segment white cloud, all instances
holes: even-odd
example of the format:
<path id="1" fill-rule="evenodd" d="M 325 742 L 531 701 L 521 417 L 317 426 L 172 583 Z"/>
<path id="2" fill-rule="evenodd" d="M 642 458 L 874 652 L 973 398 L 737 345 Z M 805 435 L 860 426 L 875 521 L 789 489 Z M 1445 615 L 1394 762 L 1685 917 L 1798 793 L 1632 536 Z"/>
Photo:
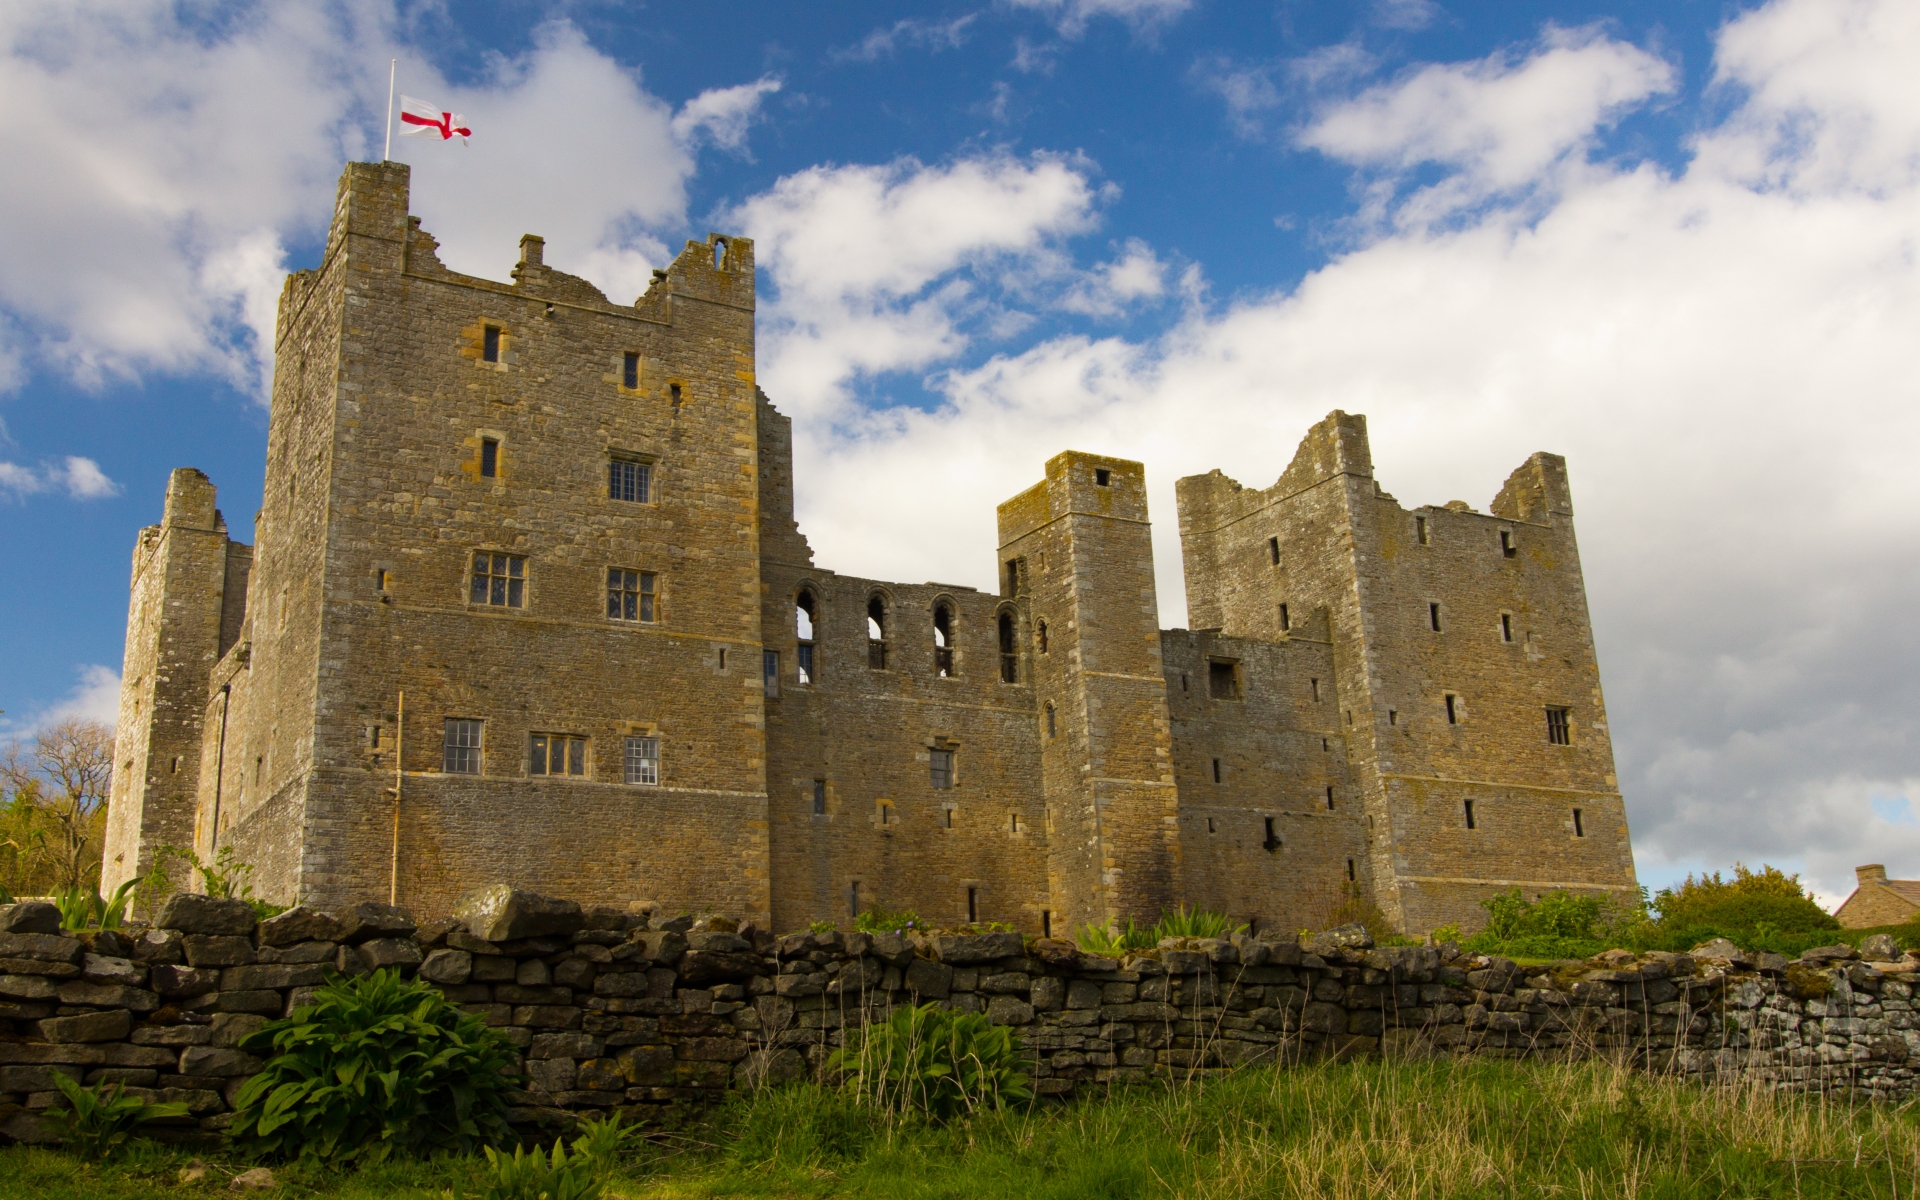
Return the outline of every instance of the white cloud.
<path id="1" fill-rule="evenodd" d="M 1440 5 L 1431 0 L 1374 0 L 1369 15 L 1371 23 L 1381 28 L 1411 31 L 1425 29 L 1436 21 L 1443 14 Z"/>
<path id="2" fill-rule="evenodd" d="M 115 496 L 122 490 L 119 484 L 107 477 L 93 459 L 77 456 L 68 456 L 58 463 L 43 463 L 37 468 L 0 460 L 0 491 L 11 491 L 17 498 L 41 492 L 64 492 L 75 499 L 93 499 Z"/>
<path id="3" fill-rule="evenodd" d="M 837 333 L 790 318 L 767 386 L 778 404 L 797 394 L 800 518 L 824 565 L 883 578 L 993 581 L 994 504 L 1035 482 L 1048 455 L 1067 447 L 1132 456 L 1149 464 L 1164 624 L 1183 620 L 1173 479 L 1217 467 L 1255 487 L 1279 475 L 1305 428 L 1335 406 L 1369 415 L 1379 479 L 1409 506 L 1463 496 L 1483 508 L 1510 470 L 1539 448 L 1567 453 L 1622 780 L 1642 861 L 1649 864 L 1798 863 L 1824 895 L 1845 895 L 1859 861 L 1920 878 L 1920 829 L 1875 814 L 1874 798 L 1912 795 L 1920 770 L 1920 636 L 1908 613 L 1920 585 L 1919 373 L 1911 331 L 1919 325 L 1920 74 L 1906 70 L 1920 44 L 1902 5 L 1785 0 L 1732 21 L 1722 35 L 1718 75 L 1741 90 L 1723 116 L 1707 110 L 1693 161 L 1680 170 L 1586 161 L 1593 129 L 1670 86 L 1667 65 L 1632 46 L 1556 33 L 1531 56 L 1425 68 L 1316 126 L 1321 144 L 1372 171 L 1435 163 L 1488 198 L 1450 223 L 1387 225 L 1290 291 L 1191 309 L 1175 328 L 1146 342 L 1061 335 L 933 380 L 948 402 L 934 412 L 897 406 L 855 423 L 816 403 L 822 385 L 795 367 L 823 353 L 844 379 L 849 353 L 824 347 Z M 822 299 L 830 310 L 892 271 L 876 236 Z M 878 306 L 871 315 L 897 337 L 911 327 L 912 307 Z M 939 278 L 945 251 L 889 288 Z"/>
<path id="4" fill-rule="evenodd" d="M 1164 296 L 1167 267 L 1142 239 L 1132 238 L 1127 240 L 1120 257 L 1092 269 L 1057 302 L 1060 309 L 1091 316 L 1105 317 L 1119 315 L 1137 302 Z"/>
<path id="5" fill-rule="evenodd" d="M 889 26 L 876 28 L 854 46 L 829 53 L 829 60 L 869 62 L 892 57 L 900 45 L 923 48 L 935 52 L 964 46 L 967 29 L 978 19 L 978 13 L 970 13 L 949 21 L 940 22 L 914 18 L 902 19 Z"/>
<path id="6" fill-rule="evenodd" d="M 1058 31 L 1066 37 L 1079 37 L 1091 21 L 1100 17 L 1116 18 L 1139 31 L 1149 31 L 1176 19 L 1192 6 L 1192 0 L 1009 0 L 1014 7 L 1039 10 L 1053 20 Z"/>
<path id="7" fill-rule="evenodd" d="M 684 104 L 671 123 L 672 134 L 683 144 L 691 146 L 705 138 L 721 149 L 738 150 L 744 147 L 747 131 L 759 113 L 762 99 L 782 89 L 781 80 L 771 77 L 764 77 L 754 82 L 724 88 L 710 89 Z"/>
<path id="8" fill-rule="evenodd" d="M 38 708 L 18 718 L 0 715 L 0 730 L 10 737 L 26 736 L 64 719 L 75 718 L 98 722 L 111 728 L 117 725 L 121 685 L 121 675 L 106 666 L 92 664 L 79 667 L 79 680 L 66 696 L 50 705 Z"/>

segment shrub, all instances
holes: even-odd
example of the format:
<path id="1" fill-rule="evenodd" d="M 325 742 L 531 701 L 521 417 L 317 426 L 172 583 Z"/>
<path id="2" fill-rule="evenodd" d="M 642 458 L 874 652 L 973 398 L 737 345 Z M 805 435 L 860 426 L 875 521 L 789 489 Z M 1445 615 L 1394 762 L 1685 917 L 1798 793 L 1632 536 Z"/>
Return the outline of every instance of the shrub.
<path id="1" fill-rule="evenodd" d="M 1225 914 L 1204 910 L 1188 910 L 1183 905 L 1170 912 L 1164 911 L 1154 926 L 1142 928 L 1130 920 L 1118 930 L 1088 925 L 1083 925 L 1073 938 L 1080 948 L 1089 953 L 1117 957 L 1129 951 L 1155 948 L 1164 937 L 1218 938 L 1246 930 L 1245 924 L 1230 927 L 1229 919 Z"/>
<path id="2" fill-rule="evenodd" d="M 983 1014 L 953 1012 L 932 1004 L 898 1009 L 889 1020 L 849 1035 L 849 1044 L 829 1058 L 829 1070 L 847 1072 L 847 1088 L 862 1102 L 893 1111 L 925 1113 L 941 1121 L 963 1111 L 971 1112 L 1031 1099 L 1024 1059 L 1011 1028 L 993 1026 Z"/>
<path id="3" fill-rule="evenodd" d="M 1777 933 L 1794 934 L 1840 929 L 1838 921 L 1823 909 L 1801 885 L 1797 874 L 1789 875 L 1766 863 L 1757 873 L 1736 862 L 1732 880 L 1723 880 L 1718 872 L 1695 879 L 1691 874 L 1677 887 L 1660 889 L 1651 902 L 1654 927 L 1662 933 L 1705 927 L 1726 931 L 1738 942 L 1740 933 L 1755 933 L 1765 926 Z"/>
<path id="4" fill-rule="evenodd" d="M 149 1121 L 180 1118 L 188 1115 L 187 1105 L 179 1102 L 155 1103 L 125 1096 L 124 1085 L 101 1082 L 90 1089 L 84 1088 L 64 1074 L 56 1072 L 53 1081 L 66 1098 L 69 1107 L 49 1109 L 45 1116 L 54 1122 L 61 1139 L 69 1149 L 88 1159 L 108 1158 L 130 1140 L 136 1127 Z"/>
<path id="5" fill-rule="evenodd" d="M 588 1119 L 580 1123 L 580 1134 L 574 1141 L 575 1154 L 591 1162 L 594 1179 L 604 1182 L 625 1153 L 633 1139 L 640 1131 L 635 1127 L 623 1125 L 620 1114 L 616 1111 L 605 1117 Z"/>
<path id="6" fill-rule="evenodd" d="M 928 925 L 911 909 L 892 910 L 876 905 L 858 915 L 854 924 L 857 931 L 869 933 L 892 932 L 904 933 L 915 930 L 925 930 Z"/>
<path id="7" fill-rule="evenodd" d="M 1244 924 L 1230 927 L 1226 914 L 1204 910 L 1189 910 L 1181 904 L 1172 912 L 1163 912 L 1153 931 L 1156 944 L 1159 939 L 1168 937 L 1221 938 L 1246 929 Z"/>
<path id="8" fill-rule="evenodd" d="M 62 929 L 71 930 L 99 929 L 104 930 L 119 929 L 124 925 L 129 905 L 142 878 L 136 877 L 121 883 L 111 898 L 103 899 L 93 887 L 68 889 L 55 895 L 55 903 L 60 912 Z"/>
<path id="9" fill-rule="evenodd" d="M 596 1170 L 596 1163 L 590 1155 L 578 1152 L 569 1159 L 561 1140 L 556 1140 L 550 1156 L 537 1145 L 529 1150 L 517 1146 L 511 1158 L 490 1146 L 484 1150 L 488 1165 L 488 1186 L 474 1200 L 597 1200 L 604 1190 L 604 1173 Z M 463 1200 L 457 1187 L 454 1192 L 455 1200 Z"/>
<path id="10" fill-rule="evenodd" d="M 1490 918 L 1483 929 L 1462 943 L 1467 950 L 1526 958 L 1586 958 L 1627 940 L 1629 929 L 1645 922 L 1638 908 L 1628 908 L 1609 898 L 1575 894 L 1559 890 L 1545 892 L 1530 902 L 1517 887 L 1480 902 Z"/>
<path id="11" fill-rule="evenodd" d="M 416 1155 L 446 1149 L 470 1152 L 482 1143 L 506 1137 L 506 1092 L 514 1083 L 512 1050 L 477 1017 L 461 1011 L 427 983 L 403 980 L 391 968 L 357 979 L 333 978 L 316 992 L 314 1002 L 248 1036 L 241 1048 L 271 1055 L 262 1071 L 241 1089 L 229 1136 L 255 1154 L 339 1162 L 381 1159 L 395 1153 Z"/>

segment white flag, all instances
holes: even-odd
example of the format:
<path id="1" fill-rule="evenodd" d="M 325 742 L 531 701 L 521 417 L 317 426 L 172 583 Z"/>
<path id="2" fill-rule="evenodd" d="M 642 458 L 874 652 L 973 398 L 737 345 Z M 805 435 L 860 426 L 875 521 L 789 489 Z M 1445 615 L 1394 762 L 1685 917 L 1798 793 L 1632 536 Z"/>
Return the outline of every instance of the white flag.
<path id="1" fill-rule="evenodd" d="M 429 102 L 401 95 L 402 136 L 435 136 L 444 141 L 457 136 L 465 142 L 472 132 L 464 124 L 461 114 L 447 112 Z"/>

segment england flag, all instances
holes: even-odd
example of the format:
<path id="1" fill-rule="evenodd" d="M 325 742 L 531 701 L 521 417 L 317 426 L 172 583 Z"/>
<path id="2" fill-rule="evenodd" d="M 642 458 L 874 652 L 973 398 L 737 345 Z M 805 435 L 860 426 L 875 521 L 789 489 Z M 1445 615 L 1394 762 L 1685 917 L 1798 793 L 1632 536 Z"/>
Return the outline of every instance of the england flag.
<path id="1" fill-rule="evenodd" d="M 460 114 L 443 111 L 431 102 L 401 95 L 401 136 L 438 137 L 442 142 L 457 136 L 465 143 L 472 131 L 465 125 Z"/>

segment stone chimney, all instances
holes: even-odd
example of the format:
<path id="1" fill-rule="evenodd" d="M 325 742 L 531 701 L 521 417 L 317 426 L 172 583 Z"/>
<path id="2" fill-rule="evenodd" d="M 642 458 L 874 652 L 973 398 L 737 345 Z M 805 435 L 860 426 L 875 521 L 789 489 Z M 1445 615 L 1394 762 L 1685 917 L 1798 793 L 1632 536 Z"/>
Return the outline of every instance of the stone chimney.
<path id="1" fill-rule="evenodd" d="M 1863 887 L 1872 884 L 1878 884 L 1887 882 L 1886 868 L 1880 864 L 1856 866 L 1856 878 L 1858 886 Z"/>

